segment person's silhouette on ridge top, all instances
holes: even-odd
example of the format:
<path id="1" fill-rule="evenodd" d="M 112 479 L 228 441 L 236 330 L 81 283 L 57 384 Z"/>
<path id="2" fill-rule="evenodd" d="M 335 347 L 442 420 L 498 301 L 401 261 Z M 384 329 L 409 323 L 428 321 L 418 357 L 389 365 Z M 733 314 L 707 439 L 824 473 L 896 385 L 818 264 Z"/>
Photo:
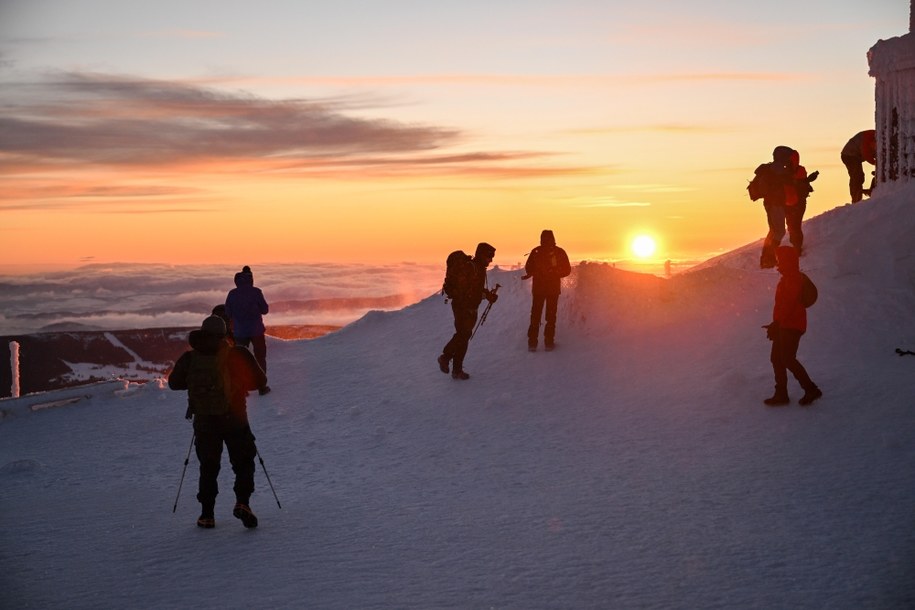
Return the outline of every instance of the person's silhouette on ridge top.
<path id="1" fill-rule="evenodd" d="M 255 358 L 262 369 L 267 372 L 265 329 L 263 318 L 269 311 L 269 307 L 261 290 L 254 286 L 253 273 L 247 264 L 241 271 L 235 274 L 234 280 L 236 287 L 228 293 L 225 303 L 225 311 L 230 321 L 236 344 L 242 347 L 247 347 L 251 345 Z M 261 395 L 268 393 L 271 389 L 265 385 L 258 390 Z"/>
<path id="2" fill-rule="evenodd" d="M 750 197 L 754 202 L 762 198 L 767 219 L 768 232 L 764 240 L 760 260 L 760 267 L 764 269 L 776 267 L 775 251 L 786 234 L 786 223 L 793 234 L 793 243 L 801 244 L 803 239 L 800 229 L 800 224 L 803 214 L 802 209 L 796 207 L 802 198 L 804 210 L 806 206 L 806 197 L 811 191 L 810 182 L 816 179 L 817 171 L 808 179 L 805 168 L 799 165 L 799 154 L 788 146 L 777 146 L 773 151 L 773 161 L 758 166 L 754 172 L 755 176 L 748 187 Z"/>
<path id="3" fill-rule="evenodd" d="M 861 201 L 864 194 L 871 195 L 871 189 L 863 189 L 865 176 L 862 163 L 866 162 L 872 165 L 876 165 L 876 130 L 866 130 L 858 133 L 847 141 L 841 152 L 841 159 L 849 174 L 849 188 L 852 204 Z"/>
<path id="4" fill-rule="evenodd" d="M 571 267 L 566 251 L 557 245 L 552 230 L 542 230 L 539 245 L 532 250 L 525 265 L 526 274 L 522 279 L 532 278 L 532 302 L 529 327 L 527 333 L 529 350 L 535 351 L 538 344 L 540 321 L 545 306 L 545 313 L 544 344 L 547 351 L 552 350 L 554 346 L 558 301 L 561 290 L 561 279 L 571 274 Z"/>
<path id="5" fill-rule="evenodd" d="M 450 362 L 452 379 L 468 380 L 470 375 L 463 370 L 463 363 L 478 316 L 478 308 L 484 297 L 493 304 L 499 296 L 486 288 L 487 275 L 486 271 L 496 252 L 495 248 L 488 243 L 482 242 L 477 246 L 473 257 L 451 263 L 452 256 L 460 254 L 457 258 L 468 257 L 461 252 L 456 252 L 449 256 L 449 267 L 446 277 L 446 290 L 451 301 L 454 320 L 455 333 L 446 345 L 437 360 L 440 370 L 448 374 Z"/>

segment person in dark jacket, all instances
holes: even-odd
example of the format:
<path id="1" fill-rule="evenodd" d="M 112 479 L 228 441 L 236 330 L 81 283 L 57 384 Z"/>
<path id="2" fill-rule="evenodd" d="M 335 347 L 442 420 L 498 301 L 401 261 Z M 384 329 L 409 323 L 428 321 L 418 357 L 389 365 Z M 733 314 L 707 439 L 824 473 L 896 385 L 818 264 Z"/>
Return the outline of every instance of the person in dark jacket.
<path id="1" fill-rule="evenodd" d="M 775 378 L 775 392 L 773 396 L 764 400 L 765 405 L 780 406 L 789 404 L 790 400 L 787 390 L 787 372 L 790 371 L 800 384 L 805 393 L 799 401 L 799 405 L 809 405 L 822 396 L 822 392 L 811 379 L 803 365 L 797 360 L 797 352 L 802 335 L 806 332 L 807 324 L 806 309 L 801 301 L 801 295 L 803 280 L 799 267 L 799 256 L 796 248 L 789 246 L 781 246 L 776 250 L 778 270 L 781 276 L 776 288 L 772 322 L 766 326 L 768 338 L 773 341 L 770 356 Z"/>
<path id="2" fill-rule="evenodd" d="M 760 260 L 760 268 L 774 268 L 776 264 L 775 250 L 780 244 L 786 232 L 786 205 L 789 197 L 796 197 L 791 162 L 792 148 L 785 146 L 777 146 L 773 152 L 773 161 L 759 166 L 755 171 L 754 182 L 759 182 L 763 195 L 764 208 L 766 212 L 768 232 L 763 244 Z"/>
<path id="3" fill-rule="evenodd" d="M 248 350 L 237 346 L 230 346 L 226 340 L 226 326 L 219 316 L 209 316 L 203 323 L 201 329 L 190 332 L 189 343 L 193 347 L 179 358 L 168 378 L 169 387 L 173 390 L 187 390 L 189 399 L 188 418 L 193 418 L 194 442 L 200 466 L 199 483 L 197 498 L 202 508 L 196 525 L 203 528 L 215 527 L 214 511 L 223 446 L 227 448 L 231 465 L 235 475 L 234 490 L 236 501 L 232 514 L 247 528 L 255 528 L 259 522 L 250 507 L 250 497 L 254 491 L 255 458 L 257 453 L 254 436 L 251 431 L 246 410 L 246 394 L 267 384 L 266 375 Z M 211 378 L 219 381 L 209 383 L 207 388 L 199 387 L 200 371 L 207 370 L 207 362 L 216 363 Z"/>
<path id="4" fill-rule="evenodd" d="M 866 192 L 863 188 L 865 177 L 862 163 L 866 162 L 872 165 L 876 165 L 876 130 L 866 130 L 858 133 L 847 141 L 841 152 L 841 159 L 849 174 L 849 187 L 852 204 L 861 201 L 864 193 L 870 195 L 870 188 Z"/>
<path id="5" fill-rule="evenodd" d="M 236 345 L 244 347 L 251 346 L 255 357 L 262 370 L 267 371 L 265 329 L 263 318 L 269 311 L 269 307 L 261 290 L 254 286 L 253 274 L 249 266 L 244 266 L 242 270 L 235 274 L 234 280 L 236 287 L 228 293 L 225 304 L 225 310 L 230 320 Z M 270 391 L 269 385 L 259 388 L 259 393 L 263 395 Z"/>
<path id="6" fill-rule="evenodd" d="M 490 303 L 497 301 L 498 295 L 486 287 L 487 269 L 494 257 L 496 249 L 488 243 L 482 242 L 477 247 L 472 261 L 473 275 L 466 293 L 452 297 L 451 303 L 454 320 L 455 333 L 446 345 L 437 360 L 441 371 L 445 373 L 449 373 L 449 362 L 452 366 L 451 371 L 452 378 L 462 380 L 469 379 L 469 374 L 464 371 L 463 363 L 477 319 L 479 306 L 484 297 Z"/>
<path id="7" fill-rule="evenodd" d="M 561 279 L 571 274 L 571 267 L 566 251 L 557 245 L 552 230 L 542 230 L 539 245 L 532 250 L 525 265 L 526 274 L 522 279 L 532 278 L 532 302 L 528 332 L 528 348 L 532 351 L 537 350 L 541 317 L 545 306 L 546 311 L 545 315 L 546 323 L 544 330 L 544 344 L 547 351 L 552 350 L 554 346 L 558 301 L 561 290 Z"/>

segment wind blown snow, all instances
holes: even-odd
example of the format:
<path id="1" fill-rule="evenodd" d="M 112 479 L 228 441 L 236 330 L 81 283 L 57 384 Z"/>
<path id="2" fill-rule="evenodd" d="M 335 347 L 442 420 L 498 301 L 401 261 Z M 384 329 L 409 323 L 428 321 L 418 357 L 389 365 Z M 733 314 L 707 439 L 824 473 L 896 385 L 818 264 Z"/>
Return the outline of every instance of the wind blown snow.
<path id="1" fill-rule="evenodd" d="M 895 348 L 915 349 L 915 188 L 910 187 L 837 209 L 805 222 L 807 250 L 801 264 L 821 291 L 798 355 L 825 396 L 809 408 L 798 407 L 800 388 L 789 378 L 792 406 L 771 409 L 761 403 L 774 387 L 763 325 L 769 322 L 777 273 L 757 269 L 758 242 L 667 280 L 592 264 L 578 266 L 561 296 L 557 351 L 530 353 L 525 349 L 530 287 L 517 272 L 492 271 L 489 282 L 503 284 L 499 300 L 471 343 L 465 365 L 472 379 L 458 382 L 438 371 L 435 359 L 452 332 L 451 311 L 436 294 L 397 312 L 374 312 L 318 341 L 269 341 L 270 395 L 249 397 L 249 413 L 261 456 L 283 508 L 279 508 L 259 464 L 252 504 L 261 526 L 247 531 L 233 516 L 232 472 L 225 455 L 214 530 L 195 528 L 197 464 L 192 454 L 175 514 L 172 510 L 191 436 L 183 394 L 154 383 L 90 386 L 73 395 L 48 394 L 40 400 L 72 405 L 40 409 L 35 396 L 0 401 L 0 476 L 3 522 L 0 551 L 3 608 L 340 608 L 901 608 L 915 605 L 915 358 L 896 356 Z"/>

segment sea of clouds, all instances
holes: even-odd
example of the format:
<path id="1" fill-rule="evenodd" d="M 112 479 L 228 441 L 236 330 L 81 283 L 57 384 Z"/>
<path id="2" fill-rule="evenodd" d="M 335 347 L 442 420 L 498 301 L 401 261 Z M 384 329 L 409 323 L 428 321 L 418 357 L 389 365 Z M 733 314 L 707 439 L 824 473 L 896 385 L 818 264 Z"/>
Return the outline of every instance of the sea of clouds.
<path id="1" fill-rule="evenodd" d="M 46 330 L 109 330 L 196 326 L 234 287 L 234 274 L 241 268 L 224 265 L 178 265 L 118 263 L 84 265 L 71 270 L 35 272 L 22 275 L 0 275 L 0 335 L 26 334 Z M 385 265 L 326 264 L 274 264 L 252 265 L 256 286 L 262 289 L 272 311 L 265 319 L 268 325 L 344 325 L 375 309 L 398 309 L 433 294 L 441 288 L 443 265 L 405 263 Z"/>

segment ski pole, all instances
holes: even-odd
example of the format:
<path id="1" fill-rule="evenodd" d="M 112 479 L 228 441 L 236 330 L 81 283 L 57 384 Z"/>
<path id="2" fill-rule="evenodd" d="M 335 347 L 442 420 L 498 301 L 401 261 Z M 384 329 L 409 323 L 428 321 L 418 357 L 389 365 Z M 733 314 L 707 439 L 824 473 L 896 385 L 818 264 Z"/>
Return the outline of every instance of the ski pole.
<path id="1" fill-rule="evenodd" d="M 493 302 L 491 300 L 485 309 L 471 335 L 470 340 L 474 337 L 477 331 L 480 327 L 485 321 L 492 306 Z M 492 294 L 496 294 L 501 285 L 497 283 L 495 287 L 491 292 Z"/>
<path id="2" fill-rule="evenodd" d="M 278 506 L 281 510 L 281 505 L 279 501 L 271 480 L 267 471 L 263 460 L 255 444 L 255 449 L 257 457 L 261 465 Z"/>
<path id="3" fill-rule="evenodd" d="M 193 447 L 195 438 L 196 432 L 194 431 L 186 458 L 184 462 L 184 466 L 182 472 L 181 478 L 179 484 L 178 490 L 173 508 L 173 513 L 177 512 L 176 511 L 178 501 L 189 461 L 190 454 Z"/>

